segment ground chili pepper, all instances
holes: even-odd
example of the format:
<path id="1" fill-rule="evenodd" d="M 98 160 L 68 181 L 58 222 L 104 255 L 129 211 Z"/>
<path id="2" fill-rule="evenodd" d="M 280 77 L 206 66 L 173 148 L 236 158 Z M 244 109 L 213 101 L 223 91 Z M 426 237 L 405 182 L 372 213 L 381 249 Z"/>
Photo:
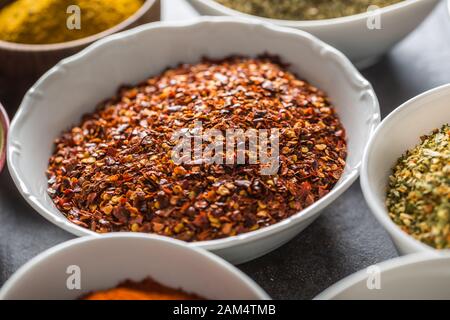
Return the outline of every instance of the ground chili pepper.
<path id="1" fill-rule="evenodd" d="M 97 232 L 126 231 L 155 233 L 189 241 L 211 240 L 241 234 L 274 224 L 309 206 L 329 192 L 341 176 L 345 165 L 346 153 L 345 131 L 339 120 L 331 103 L 323 92 L 294 76 L 274 57 L 265 56 L 257 58 L 232 57 L 219 61 L 206 60 L 196 65 L 183 64 L 134 87 L 121 88 L 116 97 L 100 105 L 97 111 L 83 117 L 82 122 L 56 140 L 54 153 L 50 158 L 48 170 L 49 186 L 48 192 L 58 208 L 73 223 Z M 259 164 L 234 165 L 224 164 L 175 164 L 170 155 L 174 147 L 173 134 L 183 128 L 193 129 L 195 121 L 201 121 L 204 127 L 223 131 L 229 128 L 248 129 L 279 129 L 279 169 L 275 175 L 261 175 Z"/>
<path id="2" fill-rule="evenodd" d="M 181 289 L 174 289 L 163 285 L 148 277 L 141 281 L 137 282 L 130 280 L 124 281 L 114 288 L 106 290 L 96 291 L 80 297 L 81 300 L 205 300 L 205 298 L 192 293 L 188 293 Z"/>

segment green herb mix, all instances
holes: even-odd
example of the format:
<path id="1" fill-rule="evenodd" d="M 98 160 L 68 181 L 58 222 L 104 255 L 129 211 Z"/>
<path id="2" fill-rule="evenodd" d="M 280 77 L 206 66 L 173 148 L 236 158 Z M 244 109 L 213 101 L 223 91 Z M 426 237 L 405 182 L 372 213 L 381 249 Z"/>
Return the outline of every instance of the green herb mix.
<path id="1" fill-rule="evenodd" d="M 422 143 L 409 151 L 399 159 L 393 170 L 388 189 L 386 204 L 391 218 L 406 232 L 421 241 L 438 249 L 450 248 L 450 127 L 447 123 L 439 130 L 435 130 L 431 135 L 422 137 Z"/>
<path id="2" fill-rule="evenodd" d="M 380 7 L 384 7 L 404 0 L 215 0 L 228 7 L 248 14 L 270 18 L 286 20 L 312 20 L 327 19 L 359 14 L 368 10 L 369 6 L 374 5 Z"/>

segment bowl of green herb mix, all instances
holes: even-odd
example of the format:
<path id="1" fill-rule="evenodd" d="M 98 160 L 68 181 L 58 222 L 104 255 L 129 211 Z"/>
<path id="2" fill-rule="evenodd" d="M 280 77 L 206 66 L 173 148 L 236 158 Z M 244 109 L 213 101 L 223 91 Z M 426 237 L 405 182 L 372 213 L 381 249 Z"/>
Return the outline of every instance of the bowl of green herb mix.
<path id="1" fill-rule="evenodd" d="M 450 247 L 450 83 L 424 93 L 408 101 L 391 113 L 379 126 L 370 140 L 364 154 L 361 172 L 361 184 L 366 201 L 374 214 L 390 235 L 399 252 L 403 254 L 434 250 L 447 251 Z"/>
<path id="2" fill-rule="evenodd" d="M 416 28 L 428 15 L 440 0 L 188 0 L 201 15 L 219 15 L 243 17 L 260 20 L 282 26 L 296 28 L 310 33 L 335 47 L 344 53 L 360 68 L 367 67 L 375 62 L 392 47 Z"/>

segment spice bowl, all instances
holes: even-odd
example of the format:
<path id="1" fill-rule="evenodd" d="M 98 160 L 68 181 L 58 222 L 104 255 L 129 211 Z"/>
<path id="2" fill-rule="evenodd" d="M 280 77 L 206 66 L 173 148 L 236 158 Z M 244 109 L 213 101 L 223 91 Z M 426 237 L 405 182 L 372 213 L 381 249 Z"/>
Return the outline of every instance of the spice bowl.
<path id="1" fill-rule="evenodd" d="M 450 254 L 426 253 L 419 253 L 389 260 L 369 267 L 365 270 L 360 271 L 340 281 L 329 288 L 315 298 L 315 300 L 450 300 Z"/>
<path id="2" fill-rule="evenodd" d="M 389 177 L 396 162 L 407 150 L 419 144 L 421 136 L 430 134 L 433 130 L 441 128 L 445 124 L 450 123 L 449 103 L 450 99 L 450 83 L 424 93 L 404 103 L 383 120 L 370 140 L 365 151 L 361 173 L 361 185 L 366 200 L 374 215 L 388 232 L 400 254 L 407 254 L 426 251 L 434 251 L 433 248 L 417 240 L 405 232 L 390 219 L 385 203 Z"/>
<path id="3" fill-rule="evenodd" d="M 26 44 L 9 42 L 0 40 L 0 59 L 5 62 L 0 65 L 0 74 L 10 78 L 17 78 L 24 77 L 36 79 L 62 59 L 76 53 L 96 41 L 109 35 L 147 23 L 160 20 L 160 0 L 146 0 L 140 9 L 128 18 L 112 28 L 91 36 L 77 40 L 67 42 L 52 44 Z M 4 4 L 0 1 L 0 8 Z"/>
<path id="4" fill-rule="evenodd" d="M 0 173 L 3 169 L 6 161 L 6 148 L 7 136 L 9 128 L 9 118 L 7 113 L 2 104 L 0 102 Z"/>
<path id="5" fill-rule="evenodd" d="M 428 15 L 440 0 L 406 0 L 377 10 L 350 16 L 321 20 L 302 21 L 271 19 L 247 14 L 227 7 L 214 0 L 188 0 L 201 15 L 217 15 L 232 16 L 255 19 L 281 26 L 299 29 L 310 33 L 338 49 L 353 61 L 360 68 L 368 67 L 377 61 L 382 55 L 416 28 Z"/>
<path id="6" fill-rule="evenodd" d="M 0 300 L 32 300 L 37 299 L 74 300 L 94 291 L 111 289 L 126 280 L 139 281 L 149 277 L 162 285 L 194 294 L 211 300 L 230 299 L 266 300 L 270 298 L 257 284 L 236 268 L 209 252 L 189 246 L 183 242 L 164 237 L 124 233 L 107 235 L 103 237 L 84 237 L 62 243 L 40 254 L 21 267 L 4 285 L 0 292 Z"/>
<path id="7" fill-rule="evenodd" d="M 246 262 L 261 256 L 279 247 L 293 238 L 317 218 L 322 210 L 337 198 L 357 179 L 364 147 L 380 120 L 378 100 L 369 82 L 365 80 L 345 56 L 333 48 L 310 35 L 299 30 L 284 28 L 259 22 L 226 17 L 206 17 L 182 22 L 164 22 L 147 25 L 101 40 L 78 54 L 62 61 L 37 82 L 26 95 L 12 123 L 8 143 L 8 166 L 13 179 L 21 193 L 34 209 L 51 222 L 67 231 L 79 236 L 92 235 L 102 236 L 88 229 L 70 222 L 56 207 L 47 192 L 48 184 L 46 172 L 53 147 L 53 141 L 61 132 L 77 122 L 84 113 L 91 112 L 99 102 L 114 94 L 120 85 L 137 83 L 148 76 L 157 74 L 168 67 L 183 63 L 196 63 L 206 56 L 217 60 L 231 55 L 256 56 L 265 53 L 278 56 L 282 61 L 289 64 L 289 69 L 328 94 L 347 133 L 347 144 L 348 154 L 343 174 L 333 189 L 318 201 L 301 211 L 278 223 L 250 232 L 215 240 L 191 242 L 191 246 L 206 249 L 235 264 Z M 186 50 L 172 50 L 175 43 Z M 64 100 L 64 108 L 60 107 Z"/>

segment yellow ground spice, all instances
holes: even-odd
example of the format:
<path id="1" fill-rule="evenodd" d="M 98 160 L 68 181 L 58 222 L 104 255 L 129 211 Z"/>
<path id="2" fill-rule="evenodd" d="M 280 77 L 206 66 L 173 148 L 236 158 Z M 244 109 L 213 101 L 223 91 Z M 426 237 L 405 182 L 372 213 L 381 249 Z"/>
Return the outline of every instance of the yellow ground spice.
<path id="1" fill-rule="evenodd" d="M 12 42 L 30 44 L 48 44 L 65 42 L 79 39 L 93 35 L 108 29 L 118 24 L 126 19 L 136 12 L 143 4 L 145 0 L 16 0 L 0 10 L 0 39 L 5 41 Z M 67 26 L 67 20 L 72 15 L 67 13 L 67 8 L 73 5 L 80 7 L 81 28 L 70 30 Z"/>

